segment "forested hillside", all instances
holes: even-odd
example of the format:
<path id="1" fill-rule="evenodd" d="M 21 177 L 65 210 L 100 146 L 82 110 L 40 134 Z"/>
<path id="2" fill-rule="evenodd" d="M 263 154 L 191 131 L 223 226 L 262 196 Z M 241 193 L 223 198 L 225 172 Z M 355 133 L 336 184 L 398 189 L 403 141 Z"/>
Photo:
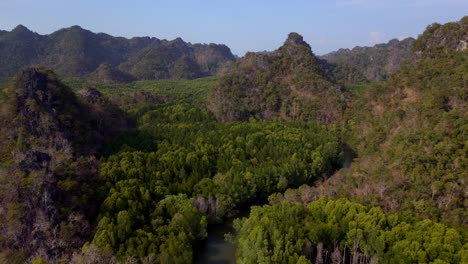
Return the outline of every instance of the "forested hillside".
<path id="1" fill-rule="evenodd" d="M 432 24 L 414 44 L 420 52 L 418 61 L 405 66 L 386 82 L 354 87 L 343 127 L 343 139 L 354 148 L 358 156 L 349 169 L 342 169 L 325 181 L 270 196 L 271 206 L 253 209 L 250 217 L 236 223 L 239 231 L 238 262 L 243 263 L 282 263 L 286 262 L 349 263 L 462 263 L 468 262 L 467 233 L 468 217 L 466 204 L 468 169 L 468 154 L 467 138 L 468 111 L 467 106 L 468 52 L 461 48 L 467 35 L 467 21 L 465 17 L 460 22 L 443 25 Z M 286 219 L 285 215 L 295 215 L 284 222 L 270 219 Z"/>
<path id="2" fill-rule="evenodd" d="M 209 104 L 210 109 L 219 121 L 245 121 L 252 117 L 257 119 L 278 120 L 316 120 L 325 124 L 335 123 L 342 120 L 344 102 L 341 87 L 332 79 L 332 75 L 328 75 L 321 62 L 313 53 L 310 47 L 298 33 L 291 33 L 283 45 L 273 53 L 248 53 L 231 67 L 221 74 L 219 85 L 210 95 Z"/>
<path id="3" fill-rule="evenodd" d="M 428 27 L 426 31 L 416 40 L 412 38 L 408 38 L 401 40 L 394 39 L 385 44 L 378 44 L 372 47 L 356 47 L 352 49 L 341 49 L 319 57 L 329 63 L 338 67 L 337 71 L 342 78 L 349 77 L 350 72 L 356 76 L 352 79 L 355 81 L 363 75 L 369 81 L 381 81 L 389 79 L 392 75 L 396 73 L 404 66 L 409 63 L 414 63 L 420 59 L 422 53 L 430 49 L 445 48 L 452 50 L 462 51 L 466 49 L 468 44 L 467 35 L 467 25 L 466 16 L 457 22 L 453 22 L 442 25 L 438 23 L 434 23 Z"/>
<path id="4" fill-rule="evenodd" d="M 92 235 L 93 229 L 91 224 L 97 212 L 96 198 L 98 161 L 95 156 L 106 142 L 132 124 L 129 117 L 100 95 L 98 91 L 87 90 L 82 93 L 83 97 L 79 98 L 67 87 L 61 83 L 52 71 L 38 67 L 21 70 L 0 94 L 0 143 L 2 147 L 0 151 L 0 228 L 1 232 L 0 245 L 2 249 L 0 260 L 9 259 L 15 263 L 46 256 L 55 260 L 69 259 L 73 251 L 77 250 Z"/>
<path id="5" fill-rule="evenodd" d="M 220 65 L 235 59 L 229 48 L 224 45 L 210 44 L 193 44 L 184 42 L 181 38 L 170 41 L 147 37 L 136 37 L 129 39 L 121 37 L 115 37 L 102 33 L 95 33 L 77 26 L 61 29 L 49 35 L 40 35 L 20 25 L 9 32 L 5 31 L 0 36 L 0 77 L 11 77 L 21 68 L 35 64 L 40 64 L 48 67 L 64 77 L 86 76 L 94 72 L 92 79 L 105 82 L 121 82 L 129 81 L 133 78 L 142 79 L 156 79 L 179 78 L 192 79 L 215 74 Z"/>
<path id="6" fill-rule="evenodd" d="M 395 73 L 405 64 L 410 62 L 415 59 L 416 55 L 413 51 L 413 44 L 415 40 L 411 37 L 403 40 L 394 39 L 385 44 L 378 44 L 372 47 L 356 47 L 352 49 L 343 49 L 321 56 L 321 59 L 323 59 L 330 63 L 341 65 L 345 65 L 355 70 L 364 76 L 368 81 L 380 81 L 385 80 Z"/>
<path id="7" fill-rule="evenodd" d="M 351 132 L 350 144 L 354 146 L 359 156 L 350 170 L 344 170 L 319 187 L 321 193 L 337 197 L 353 197 L 362 202 L 380 205 L 387 211 L 410 210 L 423 217 L 441 220 L 459 227 L 466 226 L 468 217 L 465 207 L 467 168 L 467 147 L 466 143 L 468 118 L 467 99 L 466 95 L 468 71 L 467 51 L 456 50 L 456 45 L 451 44 L 444 46 L 440 45 L 433 48 L 425 48 L 418 63 L 407 66 L 397 73 L 386 83 L 369 86 L 363 93 L 353 98 L 353 106 L 349 112 L 349 118 L 346 125 Z M 447 36 L 467 34 L 466 21 L 455 28 L 452 23 L 440 27 L 439 31 L 444 31 Z M 425 47 L 421 42 L 427 43 L 434 42 L 441 38 L 438 34 L 430 35 L 435 26 L 431 26 L 416 43 Z"/>

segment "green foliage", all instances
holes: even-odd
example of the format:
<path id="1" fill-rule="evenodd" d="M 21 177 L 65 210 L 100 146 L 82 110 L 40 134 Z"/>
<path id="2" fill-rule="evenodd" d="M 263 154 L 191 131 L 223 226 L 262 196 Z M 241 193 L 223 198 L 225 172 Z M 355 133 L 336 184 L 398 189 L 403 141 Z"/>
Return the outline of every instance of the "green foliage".
<path id="1" fill-rule="evenodd" d="M 214 88 L 218 80 L 214 77 L 209 77 L 193 80 L 153 80 L 139 81 L 123 84 L 111 84 L 99 83 L 92 86 L 96 88 L 112 101 L 123 109 L 127 109 L 137 117 L 141 116 L 141 111 L 147 111 L 148 108 L 154 107 L 154 104 L 161 104 L 168 103 L 172 104 L 181 103 L 185 103 L 197 105 L 203 105 L 210 90 Z M 65 83 L 70 86 L 73 90 L 79 90 L 89 86 L 89 83 L 82 79 L 66 79 Z"/>
<path id="2" fill-rule="evenodd" d="M 438 54 L 458 50 L 460 50 L 462 46 L 460 47 L 461 41 L 466 41 L 466 37 L 468 34 L 468 20 L 466 15 L 460 21 L 456 22 L 447 23 L 443 25 L 436 23 L 429 25 L 421 36 L 419 36 L 413 47 L 414 51 L 422 52 L 424 57 L 433 57 Z"/>
<path id="3" fill-rule="evenodd" d="M 16 67 L 38 54 L 43 54 L 47 63 L 65 74 L 86 75 L 101 65 L 89 78 L 71 78 L 66 80 L 75 91 L 92 84 L 97 87 L 80 90 L 78 97 L 49 70 L 37 67 L 23 71 L 0 92 L 0 213 L 0 262 L 22 263 L 27 260 L 39 263 L 70 260 L 71 252 L 88 240 L 81 253 L 72 255 L 72 263 L 113 263 L 117 262 L 168 263 L 189 263 L 193 261 L 194 245 L 207 237 L 207 225 L 235 215 L 237 209 L 268 200 L 273 205 L 253 208 L 249 217 L 236 221 L 239 263 L 462 263 L 468 262 L 466 195 L 467 157 L 467 52 L 460 41 L 466 33 L 466 16 L 461 22 L 430 26 L 417 42 L 418 60 L 403 67 L 386 82 L 366 83 L 366 79 L 385 79 L 408 60 L 408 48 L 413 40 L 395 41 L 368 49 L 354 48 L 353 66 L 342 62 L 333 65 L 316 58 L 301 36 L 292 32 L 283 46 L 269 54 L 248 54 L 236 64 L 221 68 L 221 77 L 190 80 L 148 80 L 117 84 L 133 80 L 125 71 L 144 79 L 167 78 L 194 78 L 215 73 L 221 62 L 233 60 L 227 46 L 188 44 L 179 39 L 167 41 L 145 38 L 134 38 L 130 49 L 127 40 L 89 32 L 75 26 L 47 36 L 39 36 L 22 27 L 0 34 L 0 45 L 6 43 L 5 50 L 23 54 L 16 57 L 0 53 L 1 58 Z M 343 140 L 359 155 L 350 168 L 341 170 L 327 180 L 349 158 Z M 214 118 L 223 121 L 245 121 L 219 124 Z M 352 199 L 330 200 L 327 196 Z M 115 105 L 127 111 L 133 120 Z M 15 41 L 29 39 L 17 45 Z"/>
<path id="4" fill-rule="evenodd" d="M 33 259 L 31 263 L 34 264 L 47 264 L 47 263 L 44 259 L 40 257 L 37 257 Z"/>
<path id="5" fill-rule="evenodd" d="M 195 240 L 200 240 L 206 237 L 206 217 L 193 206 L 192 201 L 184 195 L 173 196 L 169 195 L 162 199 L 161 193 L 140 186 L 144 184 L 131 181 L 120 181 L 116 190 L 111 190 L 108 197 L 104 202 L 102 211 L 106 213 L 99 222 L 93 243 L 102 248 L 109 248 L 114 249 L 117 256 L 130 256 L 143 257 L 155 253 L 164 263 L 175 261 L 180 257 L 183 263 L 190 263 L 192 258 L 191 245 Z"/>
<path id="6" fill-rule="evenodd" d="M 440 93 L 448 93 L 441 88 L 456 89 L 460 91 L 453 91 L 456 93 L 464 93 L 463 89 L 466 89 L 467 67 L 468 61 L 467 57 L 468 51 L 461 51 L 459 52 L 451 52 L 444 54 L 440 54 L 434 58 L 429 57 L 422 59 L 413 65 L 409 65 L 404 68 L 390 80 L 390 85 L 402 87 L 406 86 L 424 90 L 431 89 L 435 92 Z"/>
<path id="7" fill-rule="evenodd" d="M 202 216 L 214 221 L 229 215 L 232 209 L 258 199 L 266 198 L 270 193 L 283 190 L 289 186 L 298 186 L 328 174 L 337 167 L 340 156 L 340 146 L 335 132 L 313 123 L 252 122 L 227 124 L 217 123 L 206 110 L 186 103 L 181 103 L 148 108 L 140 112 L 139 127 L 118 139 L 110 149 L 116 152 L 102 162 L 100 172 L 101 183 L 104 187 L 101 191 L 106 197 L 101 207 L 99 226 L 92 243 L 102 248 L 111 248 L 117 255 L 142 257 L 152 253 L 161 259 L 176 261 L 175 257 L 191 256 L 191 244 L 206 236 L 206 221 Z M 178 207 L 174 197 L 182 200 Z"/>
<path id="8" fill-rule="evenodd" d="M 363 203 L 379 204 L 388 210 L 412 210 L 422 217 L 440 220 L 462 228 L 466 223 L 467 215 L 461 210 L 464 206 L 466 183 L 467 147 L 466 143 L 467 101 L 465 80 L 468 64 L 466 52 L 457 52 L 440 58 L 423 60 L 411 67 L 407 67 L 398 73 L 386 84 L 373 86 L 357 96 L 348 123 L 354 135 L 348 142 L 356 147 L 359 157 L 350 171 L 343 171 L 340 177 L 334 178 L 328 183 L 332 188 L 325 187 L 328 193 L 341 197 L 353 197 Z M 350 192 L 350 185 L 356 190 Z"/>
<path id="9" fill-rule="evenodd" d="M 107 64 L 101 64 L 94 72 L 90 74 L 88 78 L 90 82 L 97 84 L 102 83 L 113 84 L 122 83 L 126 83 L 130 82 L 135 81 L 135 78 L 129 74 L 124 72 L 117 69 L 111 65 Z"/>
<path id="10" fill-rule="evenodd" d="M 312 52 L 309 45 L 303 41 L 302 37 L 296 33 L 290 33 L 285 43 L 276 51 L 270 54 L 263 54 L 249 53 L 231 67 L 224 71 L 221 75 L 218 86 L 210 93 L 209 102 L 209 107 L 217 119 L 224 122 L 229 121 L 245 121 L 251 118 L 271 120 L 315 120 L 325 124 L 335 123 L 341 120 L 344 103 L 340 89 L 326 73 L 323 66 L 324 62 L 317 59 Z"/>
<path id="11" fill-rule="evenodd" d="M 317 188 L 320 192 L 337 198 L 346 197 L 365 204 L 380 205 L 387 211 L 409 211 L 420 217 L 442 222 L 456 228 L 466 236 L 468 215 L 465 209 L 466 192 L 467 162 L 468 145 L 466 141 L 467 135 L 467 78 L 468 60 L 467 51 L 457 51 L 447 46 L 437 46 L 440 48 L 426 50 L 418 61 L 404 67 L 386 82 L 370 84 L 356 92 L 352 89 L 351 106 L 346 113 L 347 121 L 343 130 L 346 140 L 357 152 L 358 156 L 350 170 L 343 170 Z M 431 28 L 424 33 L 421 41 L 441 41 L 442 33 L 450 35 L 447 31 Z M 454 25 L 447 25 L 451 31 Z"/>
<path id="12" fill-rule="evenodd" d="M 439 223 L 435 223 L 429 220 L 417 221 L 411 219 L 407 222 L 396 215 L 385 215 L 380 207 L 368 207 L 344 199 L 334 200 L 325 197 L 304 206 L 296 203 L 286 202 L 280 202 L 271 206 L 253 207 L 250 216 L 241 220 L 236 220 L 235 227 L 239 233 L 238 239 L 237 259 L 238 263 L 292 263 L 307 260 L 326 263 L 354 259 L 358 260 L 363 263 L 372 263 L 376 261 L 380 263 L 463 263 L 466 259 L 466 245 L 462 236 L 454 229 Z"/>

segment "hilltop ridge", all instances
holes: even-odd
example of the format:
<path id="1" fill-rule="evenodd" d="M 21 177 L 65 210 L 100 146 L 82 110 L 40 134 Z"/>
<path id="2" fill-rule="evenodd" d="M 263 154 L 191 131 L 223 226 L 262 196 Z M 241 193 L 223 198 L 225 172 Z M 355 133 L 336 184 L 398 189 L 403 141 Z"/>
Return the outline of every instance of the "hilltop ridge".
<path id="1" fill-rule="evenodd" d="M 41 35 L 33 32 L 21 24 L 10 31 L 0 31 L 0 77 L 10 77 L 22 68 L 36 64 L 41 64 L 53 70 L 62 76 L 67 77 L 86 76 L 98 69 L 101 64 L 108 64 L 138 79 L 150 79 L 183 78 L 192 79 L 215 74 L 219 66 L 226 62 L 234 61 L 235 57 L 227 46 L 216 44 L 193 44 L 183 41 L 180 37 L 173 40 L 162 40 L 152 37 L 134 37 L 129 39 L 121 37 L 116 37 L 103 33 L 94 33 L 77 25 L 59 30 L 47 35 Z"/>
<path id="2" fill-rule="evenodd" d="M 289 34 L 283 45 L 273 52 L 269 53 L 248 53 L 221 75 L 219 85 L 212 93 L 210 99 L 210 108 L 219 121 L 247 120 L 252 117 L 259 119 L 310 120 L 317 120 L 324 123 L 334 122 L 341 119 L 340 86 L 335 83 L 332 77 L 327 74 L 322 62 L 314 55 L 309 44 L 304 41 L 301 35 L 293 32 Z"/>

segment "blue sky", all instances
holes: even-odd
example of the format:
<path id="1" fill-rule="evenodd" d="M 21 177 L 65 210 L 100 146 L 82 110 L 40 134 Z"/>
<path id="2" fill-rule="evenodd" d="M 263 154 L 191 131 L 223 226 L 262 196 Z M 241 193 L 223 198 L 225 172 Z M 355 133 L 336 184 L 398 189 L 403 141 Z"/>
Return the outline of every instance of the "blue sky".
<path id="1" fill-rule="evenodd" d="M 341 48 L 351 48 L 355 46 L 367 46 L 387 41 L 393 38 L 416 37 L 430 24 L 434 22 L 444 23 L 457 20 L 468 14 L 468 0 L 462 0 L 319 0 L 237 0 L 233 1 L 211 0 L 132 0 L 0 0 L 0 29 L 10 30 L 20 23 L 41 34 L 48 34 L 60 28 L 78 25 L 95 32 L 104 32 L 112 35 L 128 37 L 137 36 L 150 36 L 166 39 L 181 37 L 186 41 L 194 43 L 223 43 L 229 46 L 235 54 L 242 55 L 247 51 L 274 50 L 283 43 L 288 33 L 294 31 L 303 35 L 316 54 L 323 54 Z"/>

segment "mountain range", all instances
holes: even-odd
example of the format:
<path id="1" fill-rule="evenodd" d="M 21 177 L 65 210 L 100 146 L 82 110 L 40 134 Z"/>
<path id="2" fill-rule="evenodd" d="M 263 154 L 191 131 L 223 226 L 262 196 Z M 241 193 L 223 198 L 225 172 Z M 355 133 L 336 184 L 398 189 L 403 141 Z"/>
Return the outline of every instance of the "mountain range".
<path id="1" fill-rule="evenodd" d="M 384 80 L 399 70 L 402 65 L 411 61 L 415 55 L 412 48 L 415 39 L 411 38 L 407 38 L 403 40 L 394 39 L 385 44 L 378 44 L 372 47 L 356 47 L 352 49 L 340 49 L 337 51 L 321 56 L 321 58 L 331 63 L 353 67 L 370 81 L 379 81 Z"/>
<path id="2" fill-rule="evenodd" d="M 239 60 L 228 47 L 222 44 L 194 44 L 186 42 L 179 38 L 170 41 L 151 37 L 136 37 L 130 38 L 116 37 L 103 33 L 95 33 L 77 26 L 64 28 L 47 35 L 41 35 L 30 30 L 21 24 L 10 31 L 0 30 L 0 78 L 13 76 L 19 69 L 38 64 L 45 66 L 63 77 L 85 77 L 92 82 L 103 83 L 123 83 L 138 80 L 165 79 L 193 79 L 217 74 L 221 66 Z M 467 49 L 467 43 L 463 32 L 447 37 L 447 28 L 435 23 L 428 28 L 426 35 L 431 34 L 430 41 L 423 41 L 428 36 L 421 35 L 418 42 L 411 37 L 401 40 L 395 39 L 383 44 L 378 44 L 372 47 L 356 47 L 352 49 L 342 49 L 317 57 L 317 61 L 325 72 L 342 84 L 385 80 L 398 71 L 403 65 L 417 61 L 419 54 L 427 48 L 439 45 L 449 46 L 453 49 Z M 269 52 L 257 52 L 257 56 L 270 55 L 276 51 Z M 464 25 L 463 19 L 451 26 Z"/>
<path id="3" fill-rule="evenodd" d="M 198 78 L 214 74 L 220 65 L 226 62 L 234 61 L 235 57 L 227 46 L 215 44 L 193 44 L 185 42 L 179 37 L 171 41 L 147 37 L 136 37 L 129 39 L 121 37 L 115 37 L 102 33 L 95 33 L 77 26 L 61 29 L 48 35 L 40 35 L 19 24 L 11 31 L 0 31 L 0 76 L 12 76 L 22 68 L 36 64 L 44 65 L 64 77 L 71 77 L 101 74 L 104 66 L 108 77 L 121 76 L 113 73 L 124 73 L 129 77 L 125 80 L 139 79 Z M 111 77 L 107 81 L 113 81 Z"/>

